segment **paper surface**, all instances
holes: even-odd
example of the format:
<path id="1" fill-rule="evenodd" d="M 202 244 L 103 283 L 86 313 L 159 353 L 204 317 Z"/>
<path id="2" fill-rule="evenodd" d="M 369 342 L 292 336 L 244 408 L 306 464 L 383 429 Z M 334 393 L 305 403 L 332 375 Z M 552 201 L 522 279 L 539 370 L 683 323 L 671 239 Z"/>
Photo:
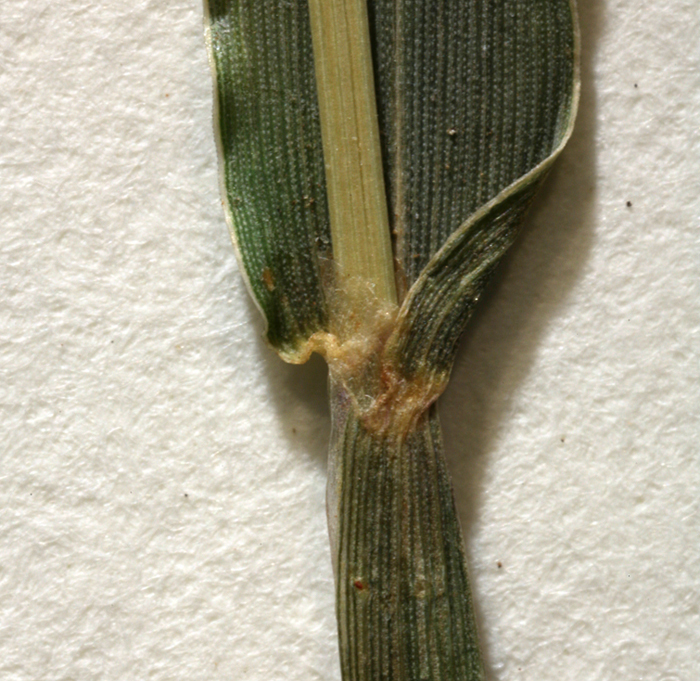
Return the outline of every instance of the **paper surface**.
<path id="1" fill-rule="evenodd" d="M 284 366 L 260 341 L 262 324 L 245 291 L 223 221 L 211 120 L 211 89 L 199 2 L 51 2 L 12 0 L 0 9 L 0 210 L 0 680 L 111 679 L 274 681 L 339 680 L 332 583 L 324 510 L 325 460 L 329 427 L 324 366 L 318 357 L 305 367 Z M 698 451 L 700 394 L 698 265 L 700 92 L 697 7 L 694 0 L 582 2 L 583 88 L 578 128 L 531 215 L 522 239 L 510 254 L 468 331 L 441 411 L 491 681 L 694 681 L 700 677 Z"/>

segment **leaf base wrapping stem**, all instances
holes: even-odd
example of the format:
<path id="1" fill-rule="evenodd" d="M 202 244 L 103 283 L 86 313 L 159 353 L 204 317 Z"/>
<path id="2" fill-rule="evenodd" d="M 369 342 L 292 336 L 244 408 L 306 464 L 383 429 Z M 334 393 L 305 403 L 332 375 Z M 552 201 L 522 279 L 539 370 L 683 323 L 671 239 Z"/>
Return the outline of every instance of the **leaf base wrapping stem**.
<path id="1" fill-rule="evenodd" d="M 401 426 L 378 433 L 368 431 L 357 411 L 356 404 L 339 381 L 331 381 L 331 400 L 333 423 L 329 462 L 328 513 L 336 586 L 336 603 L 342 676 L 345 681 L 482 681 L 484 673 L 465 561 L 463 540 L 444 457 L 440 427 L 436 408 L 434 404 L 416 420 L 409 432 L 401 434 Z"/>

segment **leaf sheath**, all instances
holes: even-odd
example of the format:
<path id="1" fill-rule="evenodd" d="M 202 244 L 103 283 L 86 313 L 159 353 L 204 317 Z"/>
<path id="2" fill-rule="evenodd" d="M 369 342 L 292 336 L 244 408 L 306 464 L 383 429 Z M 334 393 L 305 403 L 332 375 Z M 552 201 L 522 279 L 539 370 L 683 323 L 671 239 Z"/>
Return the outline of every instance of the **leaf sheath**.
<path id="1" fill-rule="evenodd" d="M 483 670 L 465 560 L 462 533 L 455 510 L 449 476 L 446 469 L 436 406 L 423 413 L 408 433 L 399 434 L 391 428 L 381 435 L 369 432 L 354 408 L 355 403 L 338 382 L 332 383 L 333 430 L 329 465 L 328 508 L 331 543 L 336 581 L 336 601 L 342 674 L 345 681 L 428 681 L 482 681 Z"/>

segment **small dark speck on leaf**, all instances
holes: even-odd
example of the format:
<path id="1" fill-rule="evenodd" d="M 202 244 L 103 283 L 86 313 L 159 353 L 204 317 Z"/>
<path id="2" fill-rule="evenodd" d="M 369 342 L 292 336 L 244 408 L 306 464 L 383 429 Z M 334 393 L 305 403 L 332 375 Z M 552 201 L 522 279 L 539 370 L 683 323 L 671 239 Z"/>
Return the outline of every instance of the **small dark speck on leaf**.
<path id="1" fill-rule="evenodd" d="M 561 436 L 560 440 L 563 444 L 565 441 L 565 437 L 563 436 Z"/>
<path id="2" fill-rule="evenodd" d="M 186 493 L 184 493 L 184 497 L 186 497 L 187 499 L 188 495 L 187 493 Z"/>
<path id="3" fill-rule="evenodd" d="M 499 569 L 502 568 L 502 563 L 503 562 L 499 561 L 497 562 L 497 566 Z"/>
<path id="4" fill-rule="evenodd" d="M 292 433 L 295 434 L 297 433 L 296 427 L 295 429 L 293 426 L 292 431 Z"/>
<path id="5" fill-rule="evenodd" d="M 269 267 L 265 267 L 262 273 L 262 278 L 265 286 L 269 292 L 273 292 L 276 287 L 274 277 L 272 271 Z"/>
<path id="6" fill-rule="evenodd" d="M 634 85 L 634 88 L 638 88 L 638 84 L 636 82 Z"/>
<path id="7" fill-rule="evenodd" d="M 626 206 L 629 208 L 633 206 L 632 202 L 628 200 L 626 203 Z"/>

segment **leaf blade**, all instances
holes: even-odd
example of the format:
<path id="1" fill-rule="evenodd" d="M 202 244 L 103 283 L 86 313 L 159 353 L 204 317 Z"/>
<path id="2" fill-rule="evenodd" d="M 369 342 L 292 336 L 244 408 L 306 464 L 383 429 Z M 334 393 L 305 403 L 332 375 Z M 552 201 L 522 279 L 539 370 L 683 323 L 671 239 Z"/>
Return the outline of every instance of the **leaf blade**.
<path id="1" fill-rule="evenodd" d="M 329 276 L 331 256 L 330 233 L 321 138 L 307 2 L 300 0 L 282 4 L 267 0 L 208 0 L 207 38 L 215 85 L 217 136 L 221 166 L 222 193 L 228 225 L 250 292 L 265 318 L 267 342 L 287 361 L 304 361 L 309 353 L 307 340 L 316 332 L 327 330 L 329 313 L 322 281 Z"/>
<path id="2" fill-rule="evenodd" d="M 438 234 L 431 232 L 430 260 L 417 272 L 406 266 L 407 276 L 416 276 L 402 303 L 395 329 L 387 344 L 385 353 L 403 381 L 416 382 L 421 386 L 422 398 L 416 408 L 425 408 L 441 393 L 447 382 L 456 350 L 457 342 L 478 300 L 502 257 L 516 238 L 529 204 L 550 168 L 565 146 L 572 132 L 578 104 L 579 90 L 579 39 L 574 2 L 567 0 L 537 0 L 536 4 L 556 11 L 562 20 L 551 31 L 562 33 L 557 42 L 562 46 L 559 63 L 549 73 L 549 82 L 558 84 L 547 101 L 547 128 L 535 126 L 538 132 L 530 134 L 528 147 L 520 133 L 514 131 L 515 151 L 504 156 L 510 168 L 508 173 L 494 166 L 498 172 L 479 171 L 490 178 L 490 193 L 501 184 L 510 181 L 452 232 Z M 537 34 L 532 35 L 533 44 L 527 49 L 541 52 L 538 65 L 558 40 L 537 48 Z M 413 248 L 419 248 L 425 226 L 415 223 L 413 234 Z M 512 168 L 524 168 L 523 174 L 512 179 Z M 516 164 L 511 157 L 516 151 L 521 158 Z M 411 260 L 425 259 L 413 254 Z"/>
<path id="3" fill-rule="evenodd" d="M 437 3 L 426 0 L 374 0 L 370 2 L 377 74 L 379 116 L 385 147 L 384 160 L 397 262 L 403 273 L 403 296 L 451 234 L 482 206 L 550 155 L 559 142 L 556 136 L 562 107 L 566 106 L 560 96 L 572 87 L 575 44 L 574 11 L 569 0 L 504 0 L 500 2 L 449 0 Z"/>

